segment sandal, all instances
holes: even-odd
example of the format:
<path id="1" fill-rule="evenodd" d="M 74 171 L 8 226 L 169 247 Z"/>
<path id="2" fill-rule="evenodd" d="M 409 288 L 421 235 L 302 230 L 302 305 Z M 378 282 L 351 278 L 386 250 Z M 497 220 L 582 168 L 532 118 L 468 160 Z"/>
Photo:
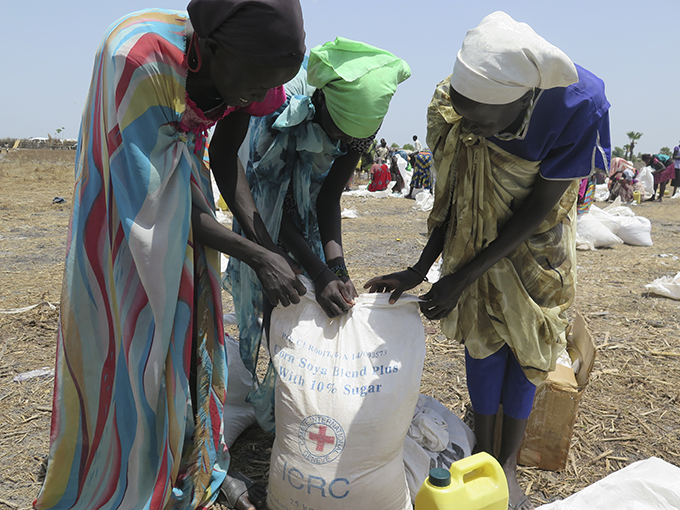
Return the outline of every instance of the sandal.
<path id="1" fill-rule="evenodd" d="M 229 471 L 225 480 L 220 488 L 221 491 L 225 497 L 228 509 L 233 510 L 237 508 L 237 503 L 242 496 L 247 495 L 251 488 L 258 485 L 258 483 L 239 472 L 235 471 Z M 264 499 L 257 501 L 251 501 L 252 505 L 258 508 L 264 508 Z"/>

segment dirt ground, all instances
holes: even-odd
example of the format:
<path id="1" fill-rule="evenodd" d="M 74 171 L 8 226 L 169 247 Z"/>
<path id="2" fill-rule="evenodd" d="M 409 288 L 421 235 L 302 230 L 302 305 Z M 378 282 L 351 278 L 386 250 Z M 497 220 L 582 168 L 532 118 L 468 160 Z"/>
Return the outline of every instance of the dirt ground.
<path id="1" fill-rule="evenodd" d="M 620 246 L 591 252 L 578 252 L 578 292 L 574 308 L 585 317 L 598 350 L 594 370 L 580 406 L 567 467 L 560 473 L 520 467 L 520 483 L 535 505 L 565 497 L 635 461 L 655 456 L 680 466 L 680 302 L 647 294 L 644 285 L 662 276 L 675 275 L 680 269 L 680 201 L 667 199 L 660 203 L 643 203 L 633 211 L 652 220 L 653 247 Z M 21 150 L 0 156 L 0 386 L 0 509 L 28 509 L 40 488 L 48 449 L 53 377 L 48 375 L 14 383 L 16 374 L 54 366 L 56 328 L 69 215 L 72 204 L 74 151 Z M 426 213 L 414 210 L 414 201 L 394 198 L 374 199 L 343 197 L 342 207 L 356 210 L 359 218 L 343 220 L 344 242 L 349 271 L 358 289 L 372 276 L 401 269 L 415 262 L 426 241 Z M 424 319 L 428 352 L 420 391 L 435 397 L 463 418 L 469 411 L 462 347 L 442 335 L 436 323 Z M 271 438 L 253 426 L 241 436 L 232 450 L 235 467 L 258 479 L 266 480 Z M 54 310 L 47 303 L 25 312 L 8 314 L 3 311 L 45 302 L 55 304 Z M 64 197 L 64 204 L 53 204 L 54 197 Z M 230 311 L 230 301 L 225 296 L 225 312 Z M 412 292 L 425 291 L 427 283 Z"/>

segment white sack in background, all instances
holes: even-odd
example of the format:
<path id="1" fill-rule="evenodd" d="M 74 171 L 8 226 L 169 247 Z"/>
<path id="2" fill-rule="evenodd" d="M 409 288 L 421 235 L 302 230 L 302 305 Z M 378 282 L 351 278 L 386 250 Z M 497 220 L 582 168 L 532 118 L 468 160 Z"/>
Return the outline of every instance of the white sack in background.
<path id="1" fill-rule="evenodd" d="M 595 186 L 594 199 L 595 202 L 604 202 L 608 200 L 610 194 L 607 183 L 602 184 L 598 184 Z"/>
<path id="2" fill-rule="evenodd" d="M 680 300 L 680 271 L 674 276 L 666 276 L 656 279 L 651 283 L 644 286 L 652 293 L 662 296 L 678 300 Z"/>
<path id="3" fill-rule="evenodd" d="M 680 468 L 655 457 L 639 461 L 611 474 L 565 499 L 540 506 L 537 510 L 668 510 L 680 508 Z"/>
<path id="4" fill-rule="evenodd" d="M 594 205 L 591 205 L 589 212 L 591 214 L 596 218 L 614 234 L 616 235 L 619 229 L 620 225 L 619 216 L 616 216 L 606 211 L 601 209 Z"/>
<path id="5" fill-rule="evenodd" d="M 612 230 L 616 235 L 622 239 L 624 243 L 637 246 L 652 246 L 653 244 L 651 237 L 651 222 L 649 219 L 636 215 L 633 210 L 629 207 L 621 205 L 620 196 L 612 204 L 598 213 L 598 217 L 608 228 L 611 223 L 617 223 L 616 231 Z M 609 218 L 604 220 L 601 218 Z"/>
<path id="6" fill-rule="evenodd" d="M 625 244 L 637 246 L 652 246 L 653 244 L 651 236 L 651 221 L 644 217 L 637 216 L 633 217 L 621 217 L 620 224 L 617 234 Z"/>
<path id="7" fill-rule="evenodd" d="M 402 194 L 408 194 L 412 178 L 412 172 L 407 171 L 408 162 L 404 158 L 397 154 L 397 165 L 399 172 L 402 177 L 404 181 L 404 189 L 402 190 Z"/>
<path id="8" fill-rule="evenodd" d="M 654 193 L 654 179 L 651 167 L 648 166 L 641 169 L 638 174 L 637 179 L 644 186 L 645 197 L 651 197 Z"/>
<path id="9" fill-rule="evenodd" d="M 589 212 L 578 216 L 577 222 L 577 239 L 584 243 L 590 243 L 596 248 L 608 247 L 624 243 L 618 236 L 614 234 L 592 214 Z"/>
<path id="10" fill-rule="evenodd" d="M 434 197 L 429 190 L 424 190 L 415 195 L 416 206 L 415 204 L 412 208 L 422 211 L 426 212 L 432 210 L 434 203 Z"/>

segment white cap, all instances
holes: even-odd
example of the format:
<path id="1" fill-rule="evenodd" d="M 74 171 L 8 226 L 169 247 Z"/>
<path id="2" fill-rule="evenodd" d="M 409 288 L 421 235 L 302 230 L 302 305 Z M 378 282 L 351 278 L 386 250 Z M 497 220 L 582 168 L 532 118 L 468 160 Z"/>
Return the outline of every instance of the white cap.
<path id="1" fill-rule="evenodd" d="M 573 63 L 565 53 L 542 38 L 528 24 L 518 22 L 502 11 L 497 11 L 485 17 L 477 27 L 468 31 L 456 59 L 450 81 L 451 85 L 457 92 L 474 101 L 487 104 L 508 104 L 520 98 L 528 91 L 535 87 L 546 89 L 558 87 L 565 87 L 578 81 L 578 73 Z"/>

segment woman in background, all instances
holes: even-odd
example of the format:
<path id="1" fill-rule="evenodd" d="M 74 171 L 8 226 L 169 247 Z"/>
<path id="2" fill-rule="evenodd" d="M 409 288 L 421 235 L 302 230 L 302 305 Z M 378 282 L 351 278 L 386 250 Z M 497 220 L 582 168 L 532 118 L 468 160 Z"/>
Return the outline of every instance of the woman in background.
<path id="1" fill-rule="evenodd" d="M 641 158 L 647 166 L 651 167 L 654 178 L 654 194 L 646 201 L 651 201 L 662 202 L 662 199 L 665 193 L 666 186 L 669 180 L 673 179 L 675 175 L 675 167 L 673 162 L 669 156 L 664 154 L 657 154 L 653 155 L 649 154 L 643 154 Z"/>

